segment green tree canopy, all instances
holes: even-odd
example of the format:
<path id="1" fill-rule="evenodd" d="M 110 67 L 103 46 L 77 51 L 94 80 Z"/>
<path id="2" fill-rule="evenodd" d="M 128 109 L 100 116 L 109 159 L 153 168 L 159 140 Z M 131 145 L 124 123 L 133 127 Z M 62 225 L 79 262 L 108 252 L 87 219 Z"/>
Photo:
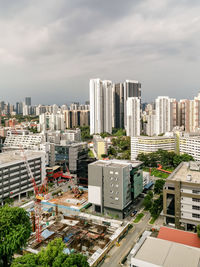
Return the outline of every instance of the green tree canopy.
<path id="1" fill-rule="evenodd" d="M 155 194 L 159 194 L 163 191 L 163 187 L 165 183 L 165 180 L 161 179 L 157 179 L 159 180 L 156 180 L 154 187 L 154 192 Z"/>
<path id="2" fill-rule="evenodd" d="M 63 252 L 64 248 L 66 248 L 61 238 L 57 239 L 55 239 L 49 243 L 47 247 L 43 249 L 36 255 L 31 254 L 22 256 L 22 257 L 15 259 L 12 264 L 11 267 L 33 267 L 37 266 L 56 267 L 89 267 L 89 265 L 87 262 L 87 258 L 81 254 L 72 254 L 68 255 L 64 253 Z"/>
<path id="3" fill-rule="evenodd" d="M 197 234 L 200 239 L 200 225 L 197 225 Z"/>
<path id="4" fill-rule="evenodd" d="M 9 263 L 14 253 L 24 246 L 25 246 L 27 241 L 30 236 L 31 232 L 31 226 L 29 217 L 27 213 L 24 209 L 16 207 L 10 207 L 6 205 L 0 208 L 0 262 L 1 262 L 3 266 L 7 266 Z"/>

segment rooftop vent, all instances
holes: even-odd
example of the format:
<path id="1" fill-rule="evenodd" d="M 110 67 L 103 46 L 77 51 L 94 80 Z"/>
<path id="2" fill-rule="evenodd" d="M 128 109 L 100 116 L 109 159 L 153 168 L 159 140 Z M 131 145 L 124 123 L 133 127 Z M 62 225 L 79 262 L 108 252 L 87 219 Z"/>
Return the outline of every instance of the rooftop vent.
<path id="1" fill-rule="evenodd" d="M 189 174 L 188 174 L 186 179 L 187 181 L 191 181 L 192 180 L 192 176 Z"/>

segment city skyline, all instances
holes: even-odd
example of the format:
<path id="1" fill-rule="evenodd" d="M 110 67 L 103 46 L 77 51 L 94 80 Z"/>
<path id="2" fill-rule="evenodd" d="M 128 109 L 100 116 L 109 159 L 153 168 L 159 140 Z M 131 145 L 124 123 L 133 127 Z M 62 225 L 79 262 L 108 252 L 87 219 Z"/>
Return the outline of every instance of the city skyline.
<path id="1" fill-rule="evenodd" d="M 107 79 L 117 83 L 127 79 L 140 80 L 143 86 L 142 95 L 142 102 L 150 102 L 159 95 L 167 95 L 176 99 L 191 98 L 196 95 L 199 90 L 199 77 L 198 73 L 199 59 L 199 19 L 200 3 L 196 1 L 173 1 L 168 0 L 160 1 L 151 0 L 147 1 L 126 1 L 126 5 L 120 1 L 84 1 L 68 2 L 60 0 L 55 1 L 21 1 L 8 1 L 0 4 L 1 15 L 0 30 L 2 37 L 0 48 L 0 66 L 1 70 L 0 89 L 2 100 L 14 103 L 26 95 L 31 95 L 34 104 L 59 104 L 77 101 L 84 101 L 89 99 L 88 89 L 89 85 L 89 79 L 96 78 Z"/>

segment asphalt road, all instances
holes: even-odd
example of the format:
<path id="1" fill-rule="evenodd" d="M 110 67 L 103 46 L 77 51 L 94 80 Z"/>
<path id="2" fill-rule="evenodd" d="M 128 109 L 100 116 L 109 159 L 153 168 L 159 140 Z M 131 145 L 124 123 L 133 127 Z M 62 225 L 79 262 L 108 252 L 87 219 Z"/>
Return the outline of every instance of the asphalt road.
<path id="1" fill-rule="evenodd" d="M 120 246 L 118 247 L 115 246 L 107 255 L 107 256 L 104 262 L 101 266 L 104 267 L 121 267 L 120 262 L 132 248 L 136 242 L 138 238 L 142 233 L 144 230 L 149 229 L 152 227 L 148 225 L 148 221 L 150 220 L 150 214 L 148 213 L 146 213 L 146 215 L 140 223 L 136 224 L 134 224 L 134 228 L 130 230 L 130 231 L 126 237 L 120 242 Z"/>

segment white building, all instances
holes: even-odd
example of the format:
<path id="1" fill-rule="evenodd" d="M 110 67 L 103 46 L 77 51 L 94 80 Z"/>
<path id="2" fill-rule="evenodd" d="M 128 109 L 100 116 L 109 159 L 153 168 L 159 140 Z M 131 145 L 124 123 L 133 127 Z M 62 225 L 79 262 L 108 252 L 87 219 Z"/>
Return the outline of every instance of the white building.
<path id="1" fill-rule="evenodd" d="M 64 114 L 58 113 L 54 114 L 54 113 L 51 114 L 48 112 L 45 113 L 40 115 L 39 118 L 39 129 L 40 131 L 51 130 L 63 130 L 63 132 L 66 128 Z"/>
<path id="2" fill-rule="evenodd" d="M 129 97 L 127 101 L 127 136 L 139 136 L 140 134 L 140 99 L 137 97 Z"/>
<path id="3" fill-rule="evenodd" d="M 156 129 L 156 115 L 154 114 L 148 114 L 150 115 L 146 115 L 146 122 L 147 120 L 146 127 L 146 133 L 148 136 L 152 136 L 155 135 Z"/>
<path id="4" fill-rule="evenodd" d="M 173 151 L 173 153 L 176 149 L 176 146 L 175 137 L 161 136 L 150 137 L 144 136 L 140 136 L 138 137 L 131 137 L 131 160 L 133 160 L 137 158 L 138 154 L 143 153 L 149 153 L 158 151 L 160 149 L 168 151 Z"/>
<path id="5" fill-rule="evenodd" d="M 0 201 L 3 202 L 6 198 L 10 197 L 14 197 L 18 196 L 20 200 L 20 195 L 26 195 L 29 191 L 33 191 L 33 185 L 31 181 L 24 162 L 24 154 L 20 151 L 10 151 L 6 152 L 0 153 Z M 32 172 L 33 176 L 35 179 L 37 185 L 41 184 L 46 175 L 45 166 L 45 152 L 25 151 L 25 154 Z"/>
<path id="6" fill-rule="evenodd" d="M 181 154 L 186 153 L 192 156 L 195 160 L 200 161 L 200 136 L 182 136 L 180 137 L 179 146 L 179 150 Z"/>
<path id="7" fill-rule="evenodd" d="M 111 81 L 102 81 L 99 79 L 91 79 L 90 82 L 90 135 L 104 132 L 108 132 L 111 133 L 112 131 L 112 85 Z"/>
<path id="8" fill-rule="evenodd" d="M 126 80 L 124 83 L 124 125 L 126 130 L 127 124 L 127 101 L 129 97 L 138 97 L 141 101 L 141 83 L 135 80 Z"/>
<path id="9" fill-rule="evenodd" d="M 175 99 L 172 99 L 167 96 L 160 96 L 156 99 L 155 104 L 156 102 L 156 133 L 157 135 L 171 131 L 176 125 L 177 124 L 176 117 L 177 117 L 176 108 L 177 104 Z"/>

